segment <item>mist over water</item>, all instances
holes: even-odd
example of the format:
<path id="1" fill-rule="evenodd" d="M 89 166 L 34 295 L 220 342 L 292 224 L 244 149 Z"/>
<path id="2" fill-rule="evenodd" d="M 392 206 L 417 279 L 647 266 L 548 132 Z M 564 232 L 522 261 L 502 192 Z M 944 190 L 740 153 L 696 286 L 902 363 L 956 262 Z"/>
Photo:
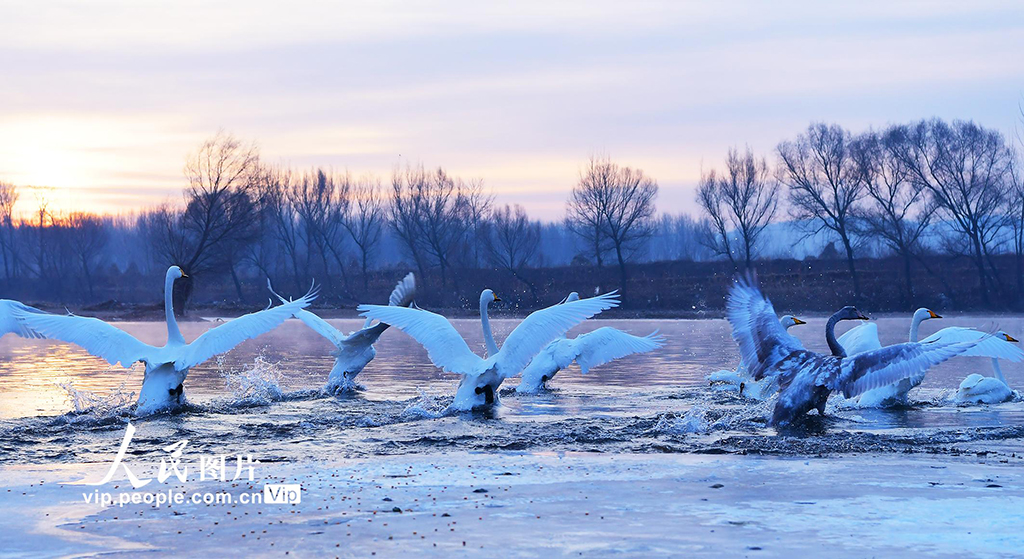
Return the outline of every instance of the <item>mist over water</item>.
<path id="1" fill-rule="evenodd" d="M 180 412 L 137 419 L 132 451 L 151 452 L 188 438 L 190 451 L 223 454 L 253 454 L 262 461 L 291 461 L 461 450 L 814 454 L 857 452 L 973 452 L 1019 448 L 1024 432 L 1024 401 L 988 406 L 956 406 L 952 398 L 960 381 L 970 373 L 992 374 L 989 359 L 957 358 L 933 369 L 922 386 L 911 393 L 913 406 L 892 410 L 858 409 L 833 396 L 825 418 L 812 416 L 798 428 L 780 433 L 767 425 L 774 401 L 758 402 L 707 386 L 706 374 L 736 365 L 739 356 L 725 320 L 604 320 L 587 322 L 570 335 L 609 325 L 643 336 L 658 328 L 668 341 L 663 349 L 605 365 L 585 376 L 575 367 L 559 373 L 539 395 L 516 395 L 510 390 L 519 380 L 513 377 L 502 386 L 500 407 L 470 414 L 447 412 L 459 380 L 432 367 L 423 349 L 404 333 L 388 329 L 377 345 L 378 355 L 356 379 L 364 390 L 333 397 L 320 392 L 333 362 L 330 345 L 295 320 L 191 371 L 185 383 L 189 406 Z M 117 450 L 142 379 L 142 368 L 112 367 L 71 345 L 7 336 L 0 343 L 0 463 L 96 462 L 106 460 Z M 968 317 L 926 322 L 921 334 L 957 324 L 1021 333 L 1024 321 L 1015 317 Z M 809 324 L 789 330 L 811 349 L 824 351 L 823 318 L 807 317 Z M 878 320 L 883 343 L 906 341 L 908 316 Z M 453 320 L 473 349 L 484 352 L 478 319 Z M 118 325 L 147 341 L 160 342 L 162 323 L 123 323 Z M 1024 366 L 1002 363 L 1012 389 L 1024 384 Z M 496 337 L 502 341 L 519 321 L 493 320 Z M 182 325 L 186 339 L 192 339 L 213 323 L 197 322 Z M 347 332 L 361 326 L 361 320 L 331 321 Z"/>

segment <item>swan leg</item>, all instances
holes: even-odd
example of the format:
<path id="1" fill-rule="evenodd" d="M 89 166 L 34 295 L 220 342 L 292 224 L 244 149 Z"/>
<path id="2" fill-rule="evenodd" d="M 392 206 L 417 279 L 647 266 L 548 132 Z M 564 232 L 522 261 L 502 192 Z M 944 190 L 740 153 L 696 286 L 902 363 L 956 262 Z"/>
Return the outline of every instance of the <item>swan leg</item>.
<path id="1" fill-rule="evenodd" d="M 485 403 L 489 405 L 494 403 L 494 391 L 492 387 L 488 384 L 481 387 L 475 387 L 475 394 L 485 394 Z"/>

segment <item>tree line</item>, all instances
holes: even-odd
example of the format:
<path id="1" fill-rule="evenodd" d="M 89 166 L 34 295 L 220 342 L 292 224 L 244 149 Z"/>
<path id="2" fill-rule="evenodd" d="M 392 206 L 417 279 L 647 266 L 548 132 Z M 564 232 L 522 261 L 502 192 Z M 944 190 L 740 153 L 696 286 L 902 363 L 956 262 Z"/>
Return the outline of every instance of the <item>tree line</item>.
<path id="1" fill-rule="evenodd" d="M 440 300 L 486 273 L 504 275 L 525 303 L 536 304 L 547 276 L 542 270 L 569 266 L 616 270 L 609 289 L 624 288 L 626 304 L 637 263 L 724 260 L 735 270 L 752 267 L 763 257 L 785 257 L 785 250 L 766 251 L 774 226 L 797 224 L 803 234 L 832 238 L 849 271 L 854 299 L 862 297 L 857 260 L 868 255 L 897 257 L 905 306 L 914 303 L 914 269 L 941 277 L 930 263 L 937 254 L 971 261 L 984 305 L 990 305 L 992 293 L 1024 294 L 1024 195 L 1017 149 L 1002 134 L 972 122 L 935 119 L 854 133 L 834 124 L 814 123 L 796 137 L 780 142 L 771 158 L 738 148 L 729 150 L 722 167 L 702 171 L 696 197 L 701 216 L 657 214 L 658 181 L 642 171 L 598 155 L 585 162 L 567 200 L 565 219 L 551 224 L 532 219 L 521 205 L 499 205 L 481 180 L 454 176 L 441 167 L 397 166 L 388 177 L 354 175 L 325 168 L 297 169 L 265 164 L 256 145 L 220 132 L 186 157 L 183 200 L 118 216 L 54 212 L 38 190 L 0 182 L 0 257 L 5 295 L 64 303 L 151 298 L 146 282 L 172 264 L 180 265 L 190 278 L 176 284 L 175 303 L 182 312 L 195 291 L 221 284 L 239 301 L 263 299 L 266 278 L 288 292 L 301 293 L 314 281 L 322 286 L 321 303 L 345 305 L 360 301 L 383 270 L 414 269 L 426 291 Z M 25 192 L 36 192 L 39 205 L 30 217 L 17 218 L 13 207 Z M 1014 255 L 1016 283 L 1005 286 L 997 253 Z"/>
<path id="2" fill-rule="evenodd" d="M 766 157 L 733 149 L 727 155 L 723 172 L 716 169 L 703 173 L 696 198 L 706 218 L 703 243 L 716 254 L 728 259 L 737 269 L 750 267 L 758 255 L 767 227 L 785 217 L 802 224 L 809 235 L 827 231 L 837 242 L 846 261 L 855 300 L 863 297 L 856 259 L 867 242 L 879 244 L 901 261 L 902 298 L 909 307 L 915 297 L 912 268 L 918 265 L 933 273 L 927 261 L 935 254 L 970 260 L 984 307 L 991 307 L 993 293 L 1012 295 L 1017 302 L 1024 296 L 1024 185 L 1019 150 L 999 132 L 973 122 L 933 119 L 905 124 L 896 124 L 855 134 L 837 124 L 813 123 L 795 138 L 779 142 L 771 165 Z M 1004 252 L 1014 255 L 1016 282 L 1005 286 L 995 256 Z"/>

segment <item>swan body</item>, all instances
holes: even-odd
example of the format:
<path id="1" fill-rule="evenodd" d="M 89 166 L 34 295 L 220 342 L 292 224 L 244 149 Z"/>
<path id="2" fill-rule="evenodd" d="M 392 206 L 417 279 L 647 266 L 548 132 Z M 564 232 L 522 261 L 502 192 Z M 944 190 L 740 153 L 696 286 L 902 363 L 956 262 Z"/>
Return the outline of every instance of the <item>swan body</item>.
<path id="1" fill-rule="evenodd" d="M 362 305 L 358 307 L 362 316 L 378 320 L 401 330 L 412 337 L 425 348 L 432 363 L 446 372 L 463 375 L 451 408 L 457 410 L 469 410 L 482 406 L 494 404 L 498 401 L 497 389 L 505 379 L 521 372 L 536 354 L 550 342 L 594 315 L 619 305 L 615 292 L 591 298 L 562 303 L 530 313 L 506 339 L 501 349 L 495 344 L 488 317 L 488 307 L 491 302 L 501 300 L 489 289 L 485 289 L 480 296 L 481 320 L 488 357 L 482 358 L 471 351 L 463 338 L 449 321 L 441 315 L 417 308 L 375 305 Z"/>
<path id="2" fill-rule="evenodd" d="M 1013 399 L 1016 395 L 1014 391 L 1010 389 L 1002 372 L 998 359 L 992 357 L 992 366 L 995 377 L 987 377 L 976 373 L 968 376 L 960 384 L 955 400 L 960 403 L 992 404 L 1005 402 Z M 994 337 L 1002 339 L 1010 343 L 1018 343 L 1016 339 L 1004 332 L 997 332 Z"/>
<path id="3" fill-rule="evenodd" d="M 384 323 L 372 324 L 372 320 L 367 320 L 361 329 L 346 335 L 323 319 L 308 310 L 303 309 L 295 313 L 295 317 L 302 321 L 305 325 L 334 344 L 336 349 L 330 354 L 336 358 L 323 390 L 331 394 L 338 394 L 361 388 L 355 382 L 355 378 L 376 355 L 374 345 L 389 325 Z M 396 286 L 389 297 L 389 306 L 409 306 L 413 301 L 416 290 L 415 275 L 409 272 Z"/>
<path id="4" fill-rule="evenodd" d="M 961 327 L 948 327 L 940 330 L 924 338 L 921 342 L 946 342 L 951 343 L 976 342 L 971 348 L 964 351 L 960 356 L 969 357 L 979 357 L 1000 358 L 1018 362 L 1024 360 L 1024 352 L 1001 336 L 992 336 L 977 329 Z M 856 404 L 861 407 L 887 407 L 905 405 L 909 402 L 908 392 L 923 382 L 927 369 L 903 380 L 867 391 L 856 399 Z M 877 323 L 868 323 L 856 327 L 845 333 L 839 338 L 839 342 L 849 355 L 883 348 L 878 336 Z M 919 326 L 924 320 L 943 318 L 928 308 L 920 308 L 913 314 L 908 342 L 919 342 Z"/>
<path id="5" fill-rule="evenodd" d="M 847 356 L 833 334 L 835 326 L 840 320 L 867 320 L 855 307 L 845 307 L 831 316 L 826 325 L 826 338 L 833 355 L 826 355 L 808 351 L 780 325 L 771 302 L 760 291 L 753 276 L 737 279 L 729 294 L 727 304 L 727 317 L 733 329 L 733 336 L 755 381 L 770 375 L 778 375 L 780 391 L 770 423 L 779 427 L 790 424 L 814 408 L 823 415 L 828 396 L 838 389 L 849 399 L 873 388 L 893 383 L 959 354 L 973 346 L 975 342 L 959 343 L 938 341 L 900 344 L 873 351 Z"/>
<path id="6" fill-rule="evenodd" d="M 763 400 L 773 395 L 777 388 L 777 380 L 773 375 L 756 382 L 750 375 L 747 367 L 742 360 L 735 370 L 722 370 L 712 373 L 706 377 L 710 384 L 718 390 L 737 391 L 742 396 L 758 400 Z M 793 326 L 806 324 L 806 322 L 791 315 L 784 315 L 779 320 L 781 326 L 787 331 Z"/>
<path id="7" fill-rule="evenodd" d="M 28 338 L 42 338 L 41 335 L 33 331 L 24 323 L 16 318 L 16 313 L 36 313 L 43 314 L 43 311 L 14 300 L 0 299 L 0 337 L 9 333 L 13 333 L 21 337 Z"/>
<path id="8" fill-rule="evenodd" d="M 226 352 L 245 340 L 253 338 L 271 330 L 311 302 L 316 296 L 313 291 L 293 302 L 245 315 L 208 330 L 190 343 L 185 342 L 173 313 L 172 288 L 175 280 L 185 276 L 178 266 L 170 266 L 165 277 L 165 312 L 168 330 L 167 343 L 160 348 L 142 342 L 126 332 L 96 318 L 16 311 L 14 316 L 29 328 L 44 337 L 75 344 L 113 365 L 119 363 L 128 369 L 136 362 L 142 362 L 147 366 L 135 411 L 136 415 L 146 415 L 175 408 L 185 403 L 183 383 L 190 367 L 197 365 L 216 355 Z"/>

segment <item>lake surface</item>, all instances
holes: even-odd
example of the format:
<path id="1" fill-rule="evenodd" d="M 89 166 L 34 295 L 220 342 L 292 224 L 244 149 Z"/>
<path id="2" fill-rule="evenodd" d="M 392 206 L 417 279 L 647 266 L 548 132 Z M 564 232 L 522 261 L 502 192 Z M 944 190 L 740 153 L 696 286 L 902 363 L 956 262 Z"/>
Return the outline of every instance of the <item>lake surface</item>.
<path id="1" fill-rule="evenodd" d="M 432 367 L 423 349 L 403 332 L 389 329 L 377 343 L 378 356 L 357 378 L 366 389 L 340 398 L 318 393 L 333 363 L 330 344 L 293 319 L 274 331 L 191 370 L 184 386 L 192 407 L 183 412 L 137 420 L 136 446 L 153 449 L 187 437 L 193 447 L 250 453 L 256 446 L 264 460 L 292 460 L 438 452 L 446 449 L 475 451 L 698 452 L 802 453 L 952 449 L 964 442 L 984 441 L 993 448 L 1020 447 L 1024 410 L 1021 400 L 990 406 L 956 406 L 951 400 L 960 381 L 970 373 L 992 374 L 989 359 L 958 358 L 932 369 L 922 386 L 911 393 L 915 405 L 895 410 L 854 409 L 831 400 L 828 416 L 810 422 L 792 437 L 779 437 L 766 424 L 773 402 L 753 402 L 707 387 L 706 374 L 737 365 L 738 353 L 725 320 L 593 320 L 574 330 L 570 336 L 609 325 L 642 336 L 659 329 L 668 342 L 661 350 L 620 360 L 581 375 L 577 366 L 559 373 L 549 384 L 551 390 L 537 395 L 516 395 L 508 391 L 519 379 L 505 381 L 500 406 L 487 412 L 444 414 L 459 380 Z M 143 375 L 140 364 L 130 371 L 106 363 L 69 344 L 5 336 L 0 342 L 0 463 L 88 462 L 107 458 L 120 440 Z M 922 326 L 922 336 L 946 326 L 966 326 L 1024 334 L 1022 318 L 970 316 L 929 321 Z M 824 318 L 807 318 L 809 324 L 790 329 L 811 350 L 826 351 L 823 335 Z M 910 317 L 878 319 L 883 344 L 906 341 Z M 166 336 L 164 322 L 116 324 L 147 342 L 161 344 Z M 453 320 L 472 348 L 484 352 L 479 319 Z M 1024 365 L 1002 362 L 1010 387 L 1024 385 Z M 192 322 L 181 325 L 186 339 L 193 339 L 216 322 Z M 492 322 L 499 342 L 519 323 L 498 318 Z M 357 329 L 361 320 L 331 320 L 344 331 Z"/>

